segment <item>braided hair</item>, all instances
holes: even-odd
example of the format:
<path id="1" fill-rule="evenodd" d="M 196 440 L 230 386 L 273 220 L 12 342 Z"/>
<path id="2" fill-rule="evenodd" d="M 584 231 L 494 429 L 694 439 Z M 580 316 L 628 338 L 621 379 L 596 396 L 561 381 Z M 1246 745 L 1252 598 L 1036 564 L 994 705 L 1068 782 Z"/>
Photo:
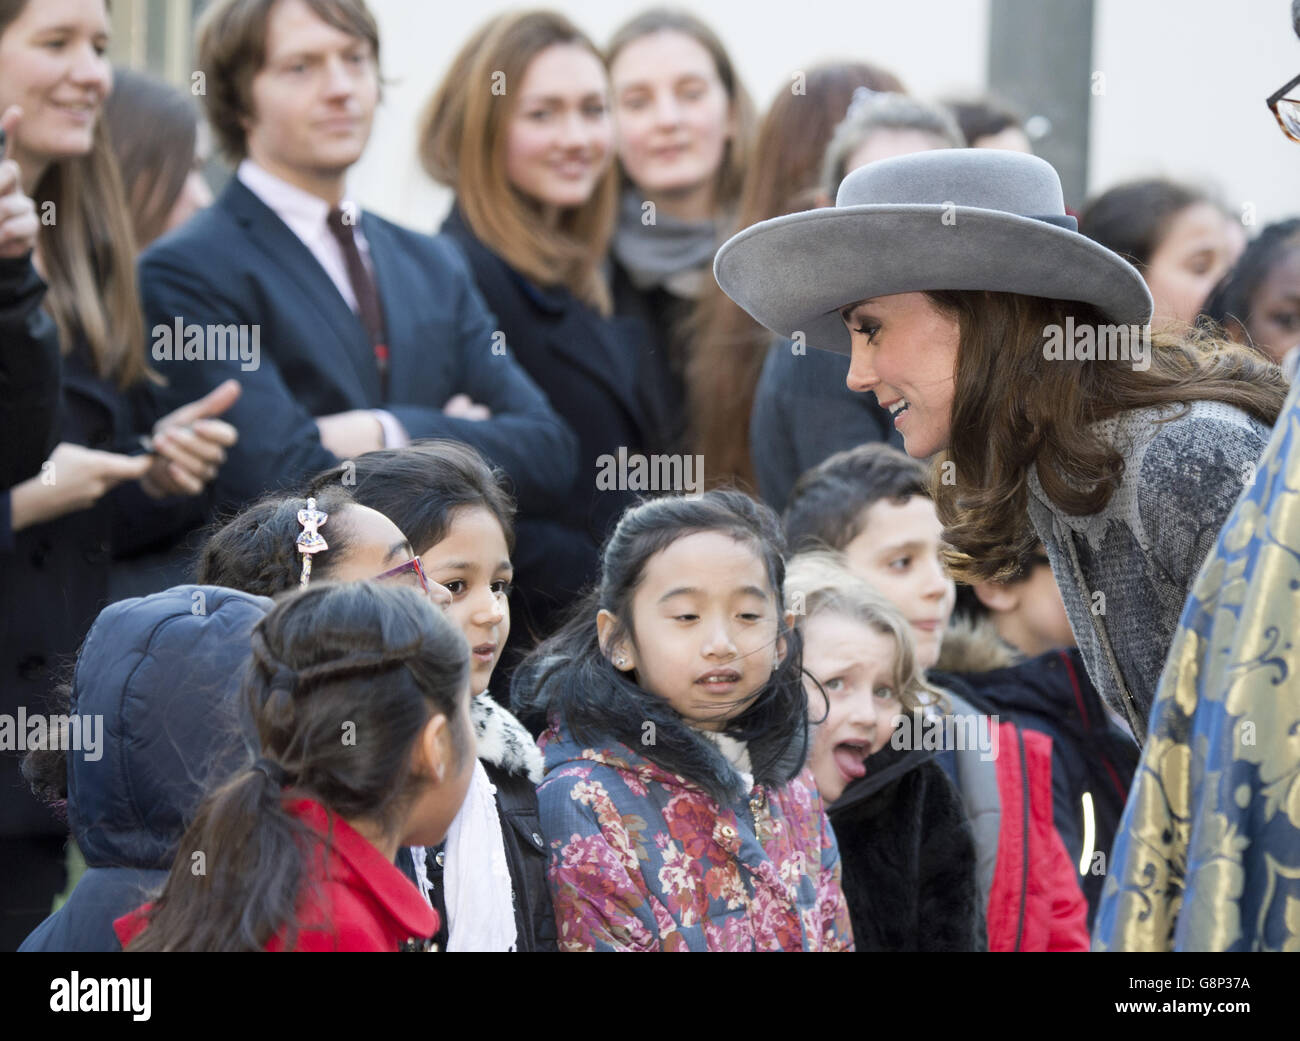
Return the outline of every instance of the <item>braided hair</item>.
<path id="1" fill-rule="evenodd" d="M 256 625 L 243 693 L 260 742 L 257 758 L 207 796 L 180 843 L 178 856 L 140 934 L 129 950 L 262 950 L 273 936 L 283 934 L 285 949 L 292 949 L 298 926 L 295 917 L 313 836 L 284 805 L 290 795 L 314 799 L 342 819 L 371 821 L 384 835 L 402 837 L 403 822 L 414 799 L 432 782 L 412 773 L 412 750 L 428 720 L 443 713 L 461 762 L 469 752 L 469 729 L 463 702 L 468 683 L 468 655 L 462 635 L 416 591 L 368 583 L 324 583 L 286 596 Z"/>

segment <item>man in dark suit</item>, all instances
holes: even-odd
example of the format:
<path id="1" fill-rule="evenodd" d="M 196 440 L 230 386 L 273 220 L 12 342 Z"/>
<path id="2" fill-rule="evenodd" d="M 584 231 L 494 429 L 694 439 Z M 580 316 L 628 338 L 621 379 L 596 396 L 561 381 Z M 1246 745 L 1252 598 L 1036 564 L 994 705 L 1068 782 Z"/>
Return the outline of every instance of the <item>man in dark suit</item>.
<path id="1" fill-rule="evenodd" d="M 359 209 L 346 195 L 345 176 L 365 148 L 379 94 L 377 26 L 361 0 L 222 0 L 208 12 L 200 29 L 199 51 L 208 115 L 221 148 L 239 167 L 216 204 L 152 247 L 141 260 L 141 282 L 155 368 L 168 380 L 159 393 L 167 403 L 191 400 L 232 374 L 243 383 L 243 396 L 225 417 L 241 434 L 215 484 L 219 503 L 241 504 L 270 488 L 287 486 L 344 458 L 426 437 L 452 437 L 469 443 L 512 476 L 523 514 L 546 512 L 571 484 L 577 463 L 575 440 L 536 386 L 510 356 L 457 248 L 447 240 L 412 232 Z"/>

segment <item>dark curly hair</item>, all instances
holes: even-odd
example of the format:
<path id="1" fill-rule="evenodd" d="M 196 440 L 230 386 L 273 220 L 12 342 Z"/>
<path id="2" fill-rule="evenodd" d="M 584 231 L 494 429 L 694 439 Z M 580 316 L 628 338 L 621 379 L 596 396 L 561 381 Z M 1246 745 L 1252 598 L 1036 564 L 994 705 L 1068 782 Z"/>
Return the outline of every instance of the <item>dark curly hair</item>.
<path id="1" fill-rule="evenodd" d="M 223 586 L 271 598 L 298 586 L 302 563 L 296 545 L 297 536 L 303 530 L 296 515 L 306 506 L 306 496 L 287 496 L 277 492 L 260 500 L 217 527 L 204 543 L 200 555 L 196 580 L 199 584 Z M 346 554 L 352 542 L 351 533 L 344 518 L 347 507 L 354 504 L 352 497 L 342 487 L 325 487 L 315 496 L 318 508 L 330 516 L 321 533 L 326 536 L 329 548 L 312 556 L 312 576 L 323 580 Z"/>

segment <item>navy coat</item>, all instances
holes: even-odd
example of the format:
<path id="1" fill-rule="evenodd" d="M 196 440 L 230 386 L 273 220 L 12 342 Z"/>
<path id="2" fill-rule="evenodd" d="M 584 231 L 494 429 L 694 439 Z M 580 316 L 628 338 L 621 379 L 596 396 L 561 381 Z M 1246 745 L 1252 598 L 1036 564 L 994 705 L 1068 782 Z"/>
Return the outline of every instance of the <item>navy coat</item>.
<path id="1" fill-rule="evenodd" d="M 499 350 L 498 324 L 482 301 L 460 252 L 448 241 L 408 230 L 365 212 L 359 224 L 368 242 L 385 319 L 390 361 L 388 393 L 385 397 L 365 328 L 310 251 L 279 217 L 236 178 L 231 181 L 215 204 L 145 251 L 140 264 L 141 289 L 150 336 L 160 327 L 240 325 L 259 328 L 257 367 L 245 370 L 243 360 L 153 361 L 170 385 L 160 396 L 170 409 L 200 396 L 228 377 L 240 378 L 244 395 L 223 418 L 237 427 L 241 437 L 217 479 L 217 500 L 224 505 L 240 505 L 273 488 L 293 485 L 337 462 L 321 444 L 313 417 L 351 410 L 381 408 L 393 413 L 413 438 L 454 438 L 470 444 L 511 475 L 522 512 L 543 512 L 557 504 L 575 477 L 575 439 L 510 354 Z M 492 419 L 479 421 L 447 417 L 441 409 L 459 392 L 490 408 Z"/>
<path id="2" fill-rule="evenodd" d="M 84 716 L 103 716 L 102 739 L 96 761 L 77 751 L 68 755 L 68 814 L 72 832 L 88 866 L 64 907 L 45 920 L 23 943 L 21 951 L 120 951 L 112 920 L 143 904 L 165 879 L 185 830 L 206 789 L 249 760 L 238 693 L 249 654 L 249 633 L 270 607 L 271 600 L 214 586 L 180 586 L 152 596 L 113 604 L 98 617 L 80 653 L 75 674 L 72 711 Z"/>

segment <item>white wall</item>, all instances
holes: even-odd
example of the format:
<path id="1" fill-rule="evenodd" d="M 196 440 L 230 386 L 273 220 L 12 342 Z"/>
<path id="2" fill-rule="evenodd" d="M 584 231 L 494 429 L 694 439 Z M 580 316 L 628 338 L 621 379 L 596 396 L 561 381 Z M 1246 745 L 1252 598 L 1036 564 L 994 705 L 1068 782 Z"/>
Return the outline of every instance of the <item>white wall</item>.
<path id="1" fill-rule="evenodd" d="M 1289 0 L 1096 0 L 1093 68 L 1105 75 L 1105 93 L 1093 96 L 1089 174 L 1090 194 L 1129 177 L 1160 174 L 1217 186 L 1237 213 L 1247 201 L 1254 204 L 1259 224 L 1300 212 L 1300 145 L 1286 142 L 1262 100 L 1300 69 L 1300 45 L 1290 27 Z M 822 60 L 865 59 L 894 70 L 914 93 L 980 92 L 985 86 L 989 0 L 678 0 L 711 23 L 727 45 L 760 107 L 790 84 L 793 72 Z M 490 15 L 520 4 L 490 0 L 459 4 L 439 0 L 369 0 L 380 21 L 386 72 L 392 79 L 366 156 L 353 173 L 352 188 L 363 204 L 409 226 L 432 229 L 440 222 L 448 197 L 422 174 L 414 155 L 417 116 L 463 39 Z M 552 5 L 566 13 L 603 45 L 617 25 L 648 4 L 626 0 L 556 0 Z"/>
<path id="2" fill-rule="evenodd" d="M 778 90 L 789 89 L 794 72 L 823 60 L 849 59 L 870 61 L 895 71 L 914 94 L 936 94 L 951 90 L 979 90 L 985 82 L 988 0 L 716 0 L 677 0 L 677 4 L 704 18 L 722 38 L 757 104 L 763 109 Z M 391 79 L 367 154 L 352 173 L 351 187 L 361 204 L 408 226 L 432 229 L 439 223 L 448 201 L 446 194 L 426 178 L 415 159 L 415 134 L 419 113 L 465 38 L 491 15 L 523 4 L 486 0 L 457 4 L 441 0 L 368 0 L 380 23 L 384 68 Z M 652 3 L 626 0 L 545 0 L 535 6 L 549 6 L 568 15 L 603 47 L 617 26 Z"/>
<path id="3" fill-rule="evenodd" d="M 1167 176 L 1218 188 L 1234 212 L 1241 216 L 1245 203 L 1254 203 L 1259 225 L 1300 213 L 1300 145 L 1286 140 L 1263 100 L 1300 71 L 1300 45 L 1291 28 L 1289 0 L 1096 0 L 1093 67 L 1105 75 L 1105 95 L 1093 97 L 1089 178 L 1092 193 L 1125 179 L 1151 175 Z"/>

